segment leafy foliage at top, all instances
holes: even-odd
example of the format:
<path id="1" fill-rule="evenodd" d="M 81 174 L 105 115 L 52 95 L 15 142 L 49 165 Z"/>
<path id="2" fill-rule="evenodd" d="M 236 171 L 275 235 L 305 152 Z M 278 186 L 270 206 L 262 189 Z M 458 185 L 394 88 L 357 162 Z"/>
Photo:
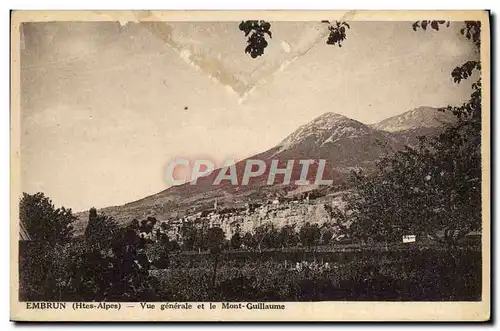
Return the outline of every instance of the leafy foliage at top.
<path id="1" fill-rule="evenodd" d="M 265 37 L 266 33 L 272 39 L 271 27 L 271 23 L 261 20 L 249 20 L 247 21 L 242 21 L 239 26 L 240 31 L 244 32 L 246 37 L 248 37 L 247 46 L 245 49 L 245 53 L 249 53 L 252 58 L 256 58 L 263 55 L 265 48 L 269 45 Z M 350 29 L 350 25 L 346 22 L 340 21 L 335 21 L 331 22 L 327 20 L 324 20 L 320 23 L 327 23 L 328 25 L 329 34 L 325 44 L 330 45 L 337 45 L 338 47 L 342 47 L 342 43 L 347 39 L 347 29 Z"/>
<path id="2" fill-rule="evenodd" d="M 239 26 L 239 29 L 245 33 L 245 37 L 248 37 L 247 44 L 248 44 L 245 49 L 245 53 L 249 53 L 252 58 L 255 58 L 264 54 L 264 51 L 268 44 L 265 37 L 266 33 L 272 39 L 271 24 L 268 22 L 260 20 L 261 21 L 253 20 L 249 20 L 247 21 L 242 21 Z"/>
<path id="3" fill-rule="evenodd" d="M 437 31 L 439 31 L 439 29 L 441 25 L 445 25 L 447 27 L 451 26 L 450 25 L 450 21 L 440 20 L 421 20 L 423 21 L 418 21 L 414 22 L 412 26 L 414 31 L 417 31 L 418 28 L 423 28 L 421 29 L 425 30 L 429 27 Z"/>
<path id="4" fill-rule="evenodd" d="M 480 38 L 481 26 L 480 21 L 465 21 L 464 26 L 460 29 L 460 33 L 475 44 L 479 49 L 480 42 Z M 417 29 L 421 28 L 426 31 L 428 27 L 437 31 L 439 31 L 439 28 L 442 24 L 449 28 L 450 24 L 450 21 L 440 20 L 423 20 L 414 22 L 412 26 L 414 31 L 417 31 Z"/>
<path id="5" fill-rule="evenodd" d="M 329 24 L 328 28 L 329 32 L 328 38 L 327 39 L 326 44 L 331 45 L 338 45 L 338 47 L 342 47 L 342 43 L 346 40 L 347 36 L 346 32 L 348 28 L 349 29 L 350 29 L 350 25 L 346 22 L 341 21 L 337 21 L 330 23 L 329 21 L 325 20 L 321 22 Z"/>

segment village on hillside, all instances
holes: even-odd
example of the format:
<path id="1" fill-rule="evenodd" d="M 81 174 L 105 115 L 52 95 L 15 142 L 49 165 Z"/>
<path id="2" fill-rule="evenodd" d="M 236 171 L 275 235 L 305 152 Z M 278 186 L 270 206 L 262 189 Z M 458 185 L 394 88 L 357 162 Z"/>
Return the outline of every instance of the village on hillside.
<path id="1" fill-rule="evenodd" d="M 158 220 L 154 217 L 149 217 L 142 222 L 139 233 L 140 237 L 149 241 L 156 242 L 165 235 L 171 241 L 175 241 L 181 245 L 183 241 L 183 227 L 189 224 L 198 229 L 221 228 L 226 240 L 230 240 L 236 233 L 244 234 L 254 232 L 256 228 L 266 225 L 278 229 L 288 226 L 300 226 L 306 223 L 316 224 L 322 229 L 331 229 L 334 235 L 332 239 L 341 240 L 346 235 L 340 233 L 328 210 L 334 207 L 342 207 L 342 201 L 341 194 L 337 193 L 329 196 L 319 196 L 315 194 L 308 193 L 293 197 L 277 197 L 260 202 L 247 202 L 244 207 L 227 207 L 219 203 L 217 199 L 213 202 L 213 207 L 175 218 L 164 220 Z"/>

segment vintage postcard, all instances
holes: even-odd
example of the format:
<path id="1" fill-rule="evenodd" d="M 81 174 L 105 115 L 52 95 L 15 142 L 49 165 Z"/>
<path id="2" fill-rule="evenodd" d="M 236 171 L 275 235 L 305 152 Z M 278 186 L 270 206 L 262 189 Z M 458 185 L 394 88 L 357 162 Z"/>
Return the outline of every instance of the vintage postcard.
<path id="1" fill-rule="evenodd" d="M 11 18 L 11 319 L 15 321 L 487 321 L 490 317 L 490 30 L 488 11 L 13 11 Z"/>

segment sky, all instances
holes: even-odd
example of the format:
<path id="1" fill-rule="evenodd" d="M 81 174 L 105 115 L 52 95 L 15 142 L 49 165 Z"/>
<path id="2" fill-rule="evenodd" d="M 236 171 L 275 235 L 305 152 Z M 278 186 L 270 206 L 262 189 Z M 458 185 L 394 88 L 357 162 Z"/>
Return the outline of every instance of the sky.
<path id="1" fill-rule="evenodd" d="M 228 158 L 238 160 L 274 147 L 300 126 L 327 112 L 334 112 L 368 124 L 373 123 L 418 107 L 455 105 L 467 100 L 470 94 L 470 83 L 453 84 L 450 74 L 454 67 L 476 56 L 471 45 L 459 33 L 458 23 L 437 31 L 412 31 L 411 22 L 349 22 L 351 27 L 341 48 L 326 44 L 326 25 L 316 22 L 271 22 L 272 38 L 263 56 L 253 59 L 245 53 L 246 38 L 238 28 L 239 22 L 166 22 L 134 23 L 104 22 L 46 22 L 22 24 L 21 29 L 21 184 L 24 193 L 44 192 L 58 206 L 62 205 L 77 211 L 127 203 L 166 189 L 165 169 L 173 158 L 209 158 L 217 163 Z"/>

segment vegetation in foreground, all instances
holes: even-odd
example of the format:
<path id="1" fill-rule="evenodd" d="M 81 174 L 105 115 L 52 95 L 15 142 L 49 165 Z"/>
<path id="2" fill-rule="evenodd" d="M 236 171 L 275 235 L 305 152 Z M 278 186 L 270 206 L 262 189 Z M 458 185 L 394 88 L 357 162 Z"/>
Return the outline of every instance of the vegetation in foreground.
<path id="1" fill-rule="evenodd" d="M 369 249 L 346 252 L 315 252 L 301 251 L 293 252 L 267 251 L 262 253 L 245 251 L 225 252 L 217 255 L 179 253 L 165 256 L 146 268 L 136 261 L 137 257 L 127 260 L 124 256 L 119 260 L 110 255 L 106 257 L 85 250 L 80 243 L 44 248 L 46 255 L 40 256 L 38 243 L 25 244 L 20 267 L 21 275 L 20 300 L 27 301 L 302 301 L 345 300 L 420 301 L 472 301 L 481 299 L 481 251 L 469 245 L 452 249 L 422 248 L 414 247 L 404 250 L 391 250 Z"/>

